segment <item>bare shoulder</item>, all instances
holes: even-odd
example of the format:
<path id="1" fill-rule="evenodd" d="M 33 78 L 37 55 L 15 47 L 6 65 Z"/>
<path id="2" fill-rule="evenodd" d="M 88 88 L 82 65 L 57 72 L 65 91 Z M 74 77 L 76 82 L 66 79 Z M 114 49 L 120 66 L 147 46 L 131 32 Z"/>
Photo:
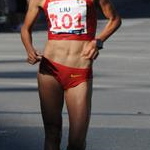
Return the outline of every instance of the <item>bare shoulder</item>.
<path id="1" fill-rule="evenodd" d="M 43 8 L 44 4 L 45 4 L 46 0 L 40 0 L 39 6 Z"/>
<path id="2" fill-rule="evenodd" d="M 100 5 L 111 4 L 111 0 L 95 0 L 93 1 L 97 1 Z"/>
<path id="3" fill-rule="evenodd" d="M 42 7 L 44 4 L 46 0 L 30 0 L 29 3 L 29 8 L 38 7 Z"/>
<path id="4" fill-rule="evenodd" d="M 108 10 L 108 9 L 112 11 L 116 11 L 115 10 L 114 6 L 111 0 L 97 0 L 100 6 L 103 10 Z"/>

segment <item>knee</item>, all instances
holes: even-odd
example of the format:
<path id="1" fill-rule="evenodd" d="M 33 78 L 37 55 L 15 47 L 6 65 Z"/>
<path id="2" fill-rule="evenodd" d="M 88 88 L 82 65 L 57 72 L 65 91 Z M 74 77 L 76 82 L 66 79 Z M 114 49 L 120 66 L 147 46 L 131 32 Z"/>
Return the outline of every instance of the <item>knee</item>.
<path id="1" fill-rule="evenodd" d="M 45 124 L 44 126 L 45 132 L 45 136 L 47 139 L 56 140 L 57 139 L 58 140 L 59 139 L 60 141 L 62 134 L 62 129 L 60 125 L 50 124 Z"/>
<path id="2" fill-rule="evenodd" d="M 67 148 L 67 150 L 85 150 L 86 148 L 86 142 L 83 142 L 75 141 L 71 143 L 70 142 Z"/>

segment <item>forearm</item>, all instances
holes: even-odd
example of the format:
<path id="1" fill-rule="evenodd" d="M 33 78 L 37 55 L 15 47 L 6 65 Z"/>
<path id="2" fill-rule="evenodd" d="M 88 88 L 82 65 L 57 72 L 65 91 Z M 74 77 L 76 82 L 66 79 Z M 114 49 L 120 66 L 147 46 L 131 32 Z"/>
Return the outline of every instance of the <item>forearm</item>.
<path id="1" fill-rule="evenodd" d="M 109 38 L 120 26 L 121 24 L 121 18 L 118 16 L 115 17 L 110 19 L 109 20 L 108 22 L 102 31 L 101 32 L 101 33 L 96 36 L 97 39 L 101 39 L 102 41 L 103 42 Z"/>
<path id="2" fill-rule="evenodd" d="M 108 19 L 108 22 L 104 28 L 98 36 L 97 34 L 97 38 L 101 39 L 102 43 L 103 42 L 109 38 L 119 27 L 121 24 L 121 19 L 110 0 L 98 0 L 99 2 L 99 4 L 105 17 Z"/>
<path id="3" fill-rule="evenodd" d="M 33 51 L 34 47 L 33 49 L 32 40 L 31 30 L 26 28 L 24 25 L 23 25 L 21 29 L 21 38 L 27 52 L 28 53 L 32 51 Z"/>
<path id="4" fill-rule="evenodd" d="M 41 54 L 38 53 L 37 50 L 34 49 L 32 42 L 32 31 L 31 33 L 33 25 L 39 13 L 39 4 L 40 0 L 30 0 L 27 13 L 26 12 L 26 16 L 24 22 L 24 23 L 21 29 L 21 38 L 26 50 L 28 57 L 27 55 L 27 60 L 30 64 L 34 64 L 40 60 L 41 58 Z"/>

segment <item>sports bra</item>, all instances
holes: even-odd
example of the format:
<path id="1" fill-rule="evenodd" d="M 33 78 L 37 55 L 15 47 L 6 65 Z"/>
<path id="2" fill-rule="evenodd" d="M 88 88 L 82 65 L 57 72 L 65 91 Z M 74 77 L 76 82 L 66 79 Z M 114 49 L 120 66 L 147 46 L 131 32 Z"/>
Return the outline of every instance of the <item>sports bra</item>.
<path id="1" fill-rule="evenodd" d="M 47 19 L 48 25 L 48 39 L 51 40 L 91 40 L 95 38 L 96 29 L 97 23 L 97 17 L 95 8 L 94 3 L 92 0 L 46 0 L 44 5 L 43 8 L 44 11 Z"/>

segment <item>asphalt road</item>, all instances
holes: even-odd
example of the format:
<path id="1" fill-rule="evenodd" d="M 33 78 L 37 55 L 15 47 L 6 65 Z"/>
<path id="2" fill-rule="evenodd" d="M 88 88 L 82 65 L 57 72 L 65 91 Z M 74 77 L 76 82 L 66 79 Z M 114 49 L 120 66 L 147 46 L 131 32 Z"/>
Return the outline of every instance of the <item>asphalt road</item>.
<path id="1" fill-rule="evenodd" d="M 94 85 L 91 120 L 87 140 L 87 150 L 150 150 L 150 27 L 149 29 L 150 19 L 124 19 L 122 26 L 104 45 L 105 49 L 100 52 L 100 55 L 94 64 Z M 0 33 L 0 150 L 42 150 L 44 138 L 43 126 L 40 111 L 39 98 L 38 98 L 36 78 L 36 72 L 38 65 L 33 66 L 26 64 L 26 54 L 20 39 L 20 35 L 17 33 Z M 44 31 L 38 31 L 33 34 L 35 47 L 41 50 L 45 47 L 41 43 L 45 42 L 48 34 Z M 67 142 L 68 128 L 68 117 L 66 108 L 64 105 L 63 116 L 63 127 L 62 150 L 65 150 Z M 97 34 L 101 30 L 105 23 L 105 21 L 103 21 L 98 24 Z"/>

